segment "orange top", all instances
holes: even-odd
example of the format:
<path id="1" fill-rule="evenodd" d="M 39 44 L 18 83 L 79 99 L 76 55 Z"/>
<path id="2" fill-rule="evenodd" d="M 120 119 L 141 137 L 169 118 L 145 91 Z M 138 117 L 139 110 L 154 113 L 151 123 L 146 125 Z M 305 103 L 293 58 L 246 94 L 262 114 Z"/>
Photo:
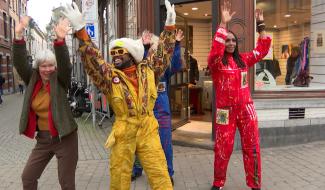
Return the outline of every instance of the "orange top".
<path id="1" fill-rule="evenodd" d="M 50 96 L 48 92 L 46 91 L 45 86 L 44 84 L 43 86 L 39 91 L 33 100 L 31 106 L 35 113 L 36 113 L 37 119 L 37 125 L 39 129 L 39 130 L 44 131 L 44 130 L 48 131 L 49 130 L 48 123 L 48 114 L 50 102 Z"/>
<path id="2" fill-rule="evenodd" d="M 127 68 L 122 70 L 126 75 L 130 81 L 133 85 L 135 89 L 137 94 L 138 94 L 138 78 L 136 72 L 136 65 L 133 65 Z"/>

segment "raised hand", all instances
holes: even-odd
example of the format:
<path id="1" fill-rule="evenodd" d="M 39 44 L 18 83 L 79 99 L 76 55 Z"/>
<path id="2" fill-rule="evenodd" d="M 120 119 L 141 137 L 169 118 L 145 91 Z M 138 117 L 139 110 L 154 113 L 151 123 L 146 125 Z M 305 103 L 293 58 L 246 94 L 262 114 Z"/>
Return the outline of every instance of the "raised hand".
<path id="1" fill-rule="evenodd" d="M 29 24 L 29 20 L 30 22 L 31 17 L 27 16 L 22 16 L 24 17 L 21 17 L 19 24 L 16 25 L 15 30 L 16 38 L 18 39 L 22 39 L 24 30 Z"/>
<path id="2" fill-rule="evenodd" d="M 56 34 L 57 38 L 57 40 L 64 40 L 65 37 L 70 29 L 69 24 L 70 23 L 68 19 L 66 18 L 60 18 L 58 23 L 54 28 L 54 30 Z"/>
<path id="3" fill-rule="evenodd" d="M 76 30 L 81 30 L 84 26 L 85 28 L 85 23 L 82 17 L 82 15 L 76 3 L 74 2 L 73 1 L 72 5 L 68 4 L 66 6 L 62 12 L 63 15 L 67 18 L 68 18 L 71 23 L 72 27 Z"/>
<path id="4" fill-rule="evenodd" d="M 263 10 L 261 9 L 256 9 L 255 12 L 256 21 L 264 21 Z"/>
<path id="5" fill-rule="evenodd" d="M 171 5 L 169 1 L 167 0 L 165 0 L 165 4 L 167 12 L 167 16 L 165 24 L 166 26 L 175 25 L 176 21 L 176 14 L 174 5 Z"/>
<path id="6" fill-rule="evenodd" d="M 151 39 L 153 35 L 150 31 L 146 30 L 142 33 L 142 41 L 143 45 L 147 45 L 151 43 Z"/>
<path id="7" fill-rule="evenodd" d="M 264 20 L 263 11 L 262 9 L 256 9 L 255 11 L 256 23 L 256 27 L 257 31 L 260 35 L 260 37 L 264 38 L 266 37 L 265 26 Z"/>
<path id="8" fill-rule="evenodd" d="M 221 7 L 221 16 L 222 18 L 221 23 L 225 25 L 230 21 L 231 21 L 232 17 L 234 16 L 236 12 L 234 12 L 230 13 L 231 5 L 230 1 L 228 0 L 224 0 L 224 2 L 222 6 Z"/>
<path id="9" fill-rule="evenodd" d="M 183 31 L 180 29 L 176 30 L 176 32 L 175 37 L 176 41 L 180 41 L 184 38 Z"/>

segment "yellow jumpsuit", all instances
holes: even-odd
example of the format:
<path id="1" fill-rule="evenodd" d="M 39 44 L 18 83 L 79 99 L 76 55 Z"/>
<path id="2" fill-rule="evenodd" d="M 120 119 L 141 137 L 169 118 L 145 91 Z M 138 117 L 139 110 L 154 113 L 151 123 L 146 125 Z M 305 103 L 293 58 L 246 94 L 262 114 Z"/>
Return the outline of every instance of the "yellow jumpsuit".
<path id="1" fill-rule="evenodd" d="M 115 114 L 115 121 L 111 132 L 108 138 L 105 147 L 111 148 L 110 161 L 110 172 L 111 176 L 110 183 L 110 190 L 130 190 L 132 168 L 134 163 L 135 153 L 139 156 L 140 161 L 148 177 L 151 189 L 156 190 L 169 190 L 173 189 L 168 172 L 165 156 L 160 141 L 158 130 L 158 123 L 153 113 L 153 109 L 157 95 L 156 85 L 159 78 L 164 72 L 170 62 L 170 55 L 172 55 L 175 41 L 175 26 L 169 26 L 160 34 L 160 43 L 156 54 L 149 58 L 142 61 L 137 65 L 138 89 L 138 94 L 126 75 L 111 64 L 105 63 L 99 51 L 96 47 L 89 39 L 89 37 L 85 37 L 85 30 L 78 31 L 77 36 L 80 41 L 80 48 L 79 48 L 86 72 L 92 79 L 94 83 L 106 96 Z M 109 68 L 107 72 L 103 73 L 101 67 L 104 63 Z"/>

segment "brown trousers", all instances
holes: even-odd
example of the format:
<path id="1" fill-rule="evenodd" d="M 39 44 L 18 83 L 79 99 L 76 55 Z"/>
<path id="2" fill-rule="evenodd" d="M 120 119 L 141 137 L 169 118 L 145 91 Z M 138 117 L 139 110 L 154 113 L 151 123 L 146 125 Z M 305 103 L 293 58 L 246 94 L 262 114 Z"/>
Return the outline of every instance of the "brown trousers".
<path id="1" fill-rule="evenodd" d="M 36 138 L 37 142 L 29 157 L 22 174 L 22 181 L 24 190 L 37 190 L 38 180 L 47 165 L 54 155 L 56 156 L 58 163 L 58 173 L 59 181 L 62 190 L 75 190 L 75 174 L 78 158 L 78 138 L 77 131 L 73 132 L 67 136 L 62 138 L 61 141 L 57 138 L 51 138 L 50 133 L 46 131 L 42 131 L 37 134 Z"/>

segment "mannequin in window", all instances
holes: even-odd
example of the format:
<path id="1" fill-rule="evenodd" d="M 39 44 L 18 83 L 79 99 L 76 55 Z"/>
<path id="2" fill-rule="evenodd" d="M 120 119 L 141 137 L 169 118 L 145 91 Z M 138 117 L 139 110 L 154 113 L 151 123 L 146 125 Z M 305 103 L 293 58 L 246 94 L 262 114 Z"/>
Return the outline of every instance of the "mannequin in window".
<path id="1" fill-rule="evenodd" d="M 287 60 L 287 66 L 286 64 L 287 71 L 285 79 L 286 85 L 290 85 L 292 84 L 292 80 L 291 76 L 296 62 L 300 55 L 300 52 L 299 47 L 294 47 L 294 49 L 293 47 L 290 55 L 288 59 Z"/>

